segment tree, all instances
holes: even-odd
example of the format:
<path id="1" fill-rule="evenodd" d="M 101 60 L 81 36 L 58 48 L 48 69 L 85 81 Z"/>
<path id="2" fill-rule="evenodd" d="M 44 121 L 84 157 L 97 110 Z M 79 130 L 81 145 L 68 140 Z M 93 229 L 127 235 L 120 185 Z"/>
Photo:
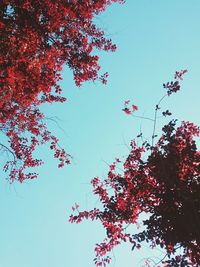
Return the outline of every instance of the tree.
<path id="1" fill-rule="evenodd" d="M 62 91 L 58 83 L 61 78 L 60 72 L 64 63 L 73 71 L 75 83 L 78 87 L 85 81 L 89 80 L 93 81 L 98 79 L 106 84 L 107 73 L 100 75 L 99 72 L 100 68 L 98 61 L 97 50 L 111 51 L 115 51 L 116 47 L 111 40 L 104 37 L 104 32 L 94 24 L 93 20 L 95 16 L 102 12 L 113 2 L 118 2 L 122 4 L 123 0 L 93 0 L 89 1 L 75 0 L 44 0 L 40 1 L 36 0 L 1 0 L 0 7 L 1 53 L 0 86 L 0 125 L 1 133 L 5 135 L 7 139 L 7 144 L 0 142 L 0 147 L 1 151 L 8 151 L 12 156 L 12 160 L 6 162 L 3 170 L 8 171 L 10 181 L 18 180 L 21 182 L 25 179 L 31 179 L 37 177 L 37 173 L 30 173 L 26 171 L 27 168 L 39 166 L 43 161 L 33 158 L 33 154 L 37 146 L 50 141 L 50 147 L 54 152 L 54 157 L 59 159 L 59 167 L 70 163 L 70 155 L 58 146 L 58 139 L 49 132 L 44 120 L 44 115 L 40 110 L 40 105 L 44 103 L 60 102 L 64 102 L 66 99 L 60 95 Z"/>
<path id="2" fill-rule="evenodd" d="M 196 144 L 196 139 L 200 134 L 200 130 L 197 126 L 190 122 L 183 122 L 177 127 L 177 120 L 172 120 L 162 128 L 162 133 L 159 139 L 155 142 L 156 138 L 155 129 L 156 127 L 157 115 L 161 110 L 161 101 L 166 97 L 180 90 L 180 81 L 186 70 L 180 72 L 176 72 L 174 81 L 162 85 L 167 92 L 155 107 L 155 119 L 152 119 L 154 124 L 151 144 L 143 140 L 141 146 L 138 146 L 136 140 L 132 140 L 130 152 L 124 163 L 117 159 L 110 166 L 107 178 L 102 181 L 96 176 L 92 181 L 93 191 L 95 195 L 99 196 L 103 208 L 95 208 L 90 211 L 79 212 L 77 205 L 72 209 L 78 214 L 71 215 L 69 222 L 78 223 L 85 219 L 99 220 L 102 224 L 106 231 L 106 237 L 102 243 L 96 245 L 95 250 L 96 258 L 94 259 L 96 266 L 106 266 L 110 261 L 109 253 L 116 246 L 122 242 L 129 241 L 132 245 L 132 249 L 139 249 L 144 241 L 148 242 L 152 248 L 158 246 L 167 251 L 165 257 L 152 266 L 157 266 L 161 263 L 165 266 L 179 267 L 186 266 L 198 267 L 200 262 L 200 151 Z M 142 219 L 143 226 L 142 230 L 134 234 L 127 232 L 127 226 L 131 224 L 134 225 L 141 221 L 141 214 L 146 214 L 147 219 Z M 125 101 L 125 106 L 123 110 L 126 114 L 135 116 L 134 113 L 138 108 L 134 105 L 130 105 L 130 101 Z M 167 110 L 162 112 L 162 116 L 170 116 L 172 113 Z M 178 248 L 182 248 L 182 253 L 178 255 Z M 142 139 L 142 132 L 137 136 Z M 123 167 L 123 171 L 117 171 Z M 150 261 L 146 263 L 150 267 Z"/>

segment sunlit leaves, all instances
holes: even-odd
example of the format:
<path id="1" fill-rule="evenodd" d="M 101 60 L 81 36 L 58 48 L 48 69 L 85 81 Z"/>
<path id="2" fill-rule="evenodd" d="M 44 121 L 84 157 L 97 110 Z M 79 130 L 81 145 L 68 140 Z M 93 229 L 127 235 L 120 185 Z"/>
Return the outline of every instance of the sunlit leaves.
<path id="1" fill-rule="evenodd" d="M 49 142 L 55 158 L 59 160 L 58 167 L 62 167 L 66 164 L 70 164 L 70 155 L 60 148 L 57 139 L 46 129 L 45 119 L 39 108 L 42 103 L 64 102 L 66 99 L 60 95 L 62 90 L 59 84 L 63 64 L 66 64 L 72 70 L 76 85 L 79 86 L 86 81 L 93 81 L 98 79 L 105 84 L 109 74 L 99 74 L 100 67 L 98 62 L 97 49 L 108 51 L 115 51 L 116 47 L 111 40 L 106 38 L 103 31 L 93 23 L 94 16 L 103 11 L 113 2 L 123 3 L 122 0 L 73 1 L 54 0 L 24 0 L 20 1 L 14 0 L 2 0 L 0 3 L 0 31 L 1 29 L 0 62 L 1 66 L 0 73 L 0 124 L 2 131 L 7 137 L 8 146 L 0 144 L 0 148 L 10 153 L 12 158 L 6 165 L 4 169 L 8 174 L 11 181 L 18 179 L 21 183 L 24 179 L 32 179 L 38 175 L 26 173 L 26 168 L 39 166 L 43 161 L 32 158 L 36 147 L 45 143 Z"/>

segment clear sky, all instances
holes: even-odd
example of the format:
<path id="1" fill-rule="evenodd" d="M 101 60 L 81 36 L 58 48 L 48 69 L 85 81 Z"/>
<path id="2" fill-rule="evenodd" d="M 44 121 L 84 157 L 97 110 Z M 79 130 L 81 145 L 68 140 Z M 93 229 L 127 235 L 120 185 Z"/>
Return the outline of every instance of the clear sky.
<path id="1" fill-rule="evenodd" d="M 125 5 L 114 4 L 95 21 L 102 26 L 106 33 L 118 45 L 117 53 L 100 53 L 102 71 L 109 71 L 109 79 L 106 87 L 99 83 L 87 83 L 80 88 L 76 88 L 73 81 L 71 72 L 66 68 L 63 73 L 62 87 L 69 102 L 63 104 L 46 106 L 43 109 L 48 118 L 56 116 L 59 125 L 48 119 L 49 128 L 60 137 L 61 143 L 74 157 L 71 165 L 61 170 L 57 168 L 57 162 L 51 157 L 50 152 L 45 146 L 37 152 L 45 159 L 45 165 L 39 169 L 40 175 L 38 179 L 29 182 L 9 184 L 2 175 L 0 182 L 0 267 L 94 267 L 93 259 L 94 255 L 93 249 L 96 242 L 100 242 L 104 236 L 104 231 L 98 223 L 91 223 L 87 221 L 78 225 L 72 225 L 68 223 L 68 218 L 71 212 L 71 207 L 75 202 L 79 203 L 82 209 L 92 208 L 97 204 L 97 200 L 93 197 L 89 181 L 95 176 L 105 177 L 110 163 L 117 157 L 127 156 L 128 150 L 127 146 L 139 131 L 141 127 L 147 137 L 151 135 L 152 127 L 151 123 L 123 115 L 122 110 L 124 100 L 131 99 L 139 108 L 138 114 L 152 116 L 154 106 L 159 98 L 164 94 L 163 83 L 171 79 L 175 71 L 186 68 L 188 72 L 185 76 L 183 83 L 182 90 L 168 99 L 164 104 L 179 120 L 190 120 L 199 125 L 200 69 L 200 0 L 127 0 Z M 139 267 L 145 257 L 150 257 L 155 253 L 148 250 L 132 253 L 129 246 L 123 246 L 114 250 L 114 259 L 110 267 Z"/>

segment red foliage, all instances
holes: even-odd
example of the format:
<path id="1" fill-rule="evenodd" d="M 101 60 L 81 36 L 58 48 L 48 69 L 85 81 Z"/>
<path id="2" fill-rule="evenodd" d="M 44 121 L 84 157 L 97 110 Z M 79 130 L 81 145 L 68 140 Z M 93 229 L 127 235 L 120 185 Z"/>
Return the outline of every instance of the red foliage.
<path id="1" fill-rule="evenodd" d="M 138 111 L 138 106 L 134 105 L 135 104 L 130 105 L 130 100 L 126 100 L 124 103 L 124 108 L 122 110 L 125 114 L 130 115 L 134 113 L 136 111 Z"/>
<path id="2" fill-rule="evenodd" d="M 122 3 L 124 0 L 104 0 L 88 1 L 74 0 L 70 1 L 64 0 L 21 0 L 1 0 L 0 5 L 1 57 L 0 61 L 1 65 L 0 74 L 0 119 L 1 131 L 7 136 L 10 148 L 0 143 L 0 148 L 9 151 L 13 156 L 13 160 L 7 163 L 4 169 L 10 171 L 10 179 L 22 181 L 25 179 L 36 177 L 36 174 L 25 174 L 24 170 L 28 167 L 34 167 L 40 165 L 43 161 L 33 159 L 33 152 L 37 146 L 46 142 L 50 142 L 51 149 L 54 149 L 54 156 L 60 160 L 59 167 L 70 162 L 70 156 L 63 150 L 58 148 L 58 141 L 47 129 L 43 120 L 44 116 L 38 108 L 42 103 L 63 102 L 67 99 L 60 96 L 61 89 L 58 83 L 61 78 L 60 74 L 64 62 L 73 71 L 75 83 L 79 87 L 84 81 L 100 79 L 104 83 L 106 83 L 107 73 L 101 76 L 98 74 L 100 67 L 98 63 L 98 56 L 94 54 L 97 49 L 107 51 L 115 51 L 116 47 L 110 40 L 104 37 L 104 32 L 93 23 L 93 18 L 101 12 L 105 10 L 107 6 L 114 2 Z"/>
<path id="3" fill-rule="evenodd" d="M 151 145 L 145 142 L 140 146 L 136 146 L 136 141 L 131 141 L 131 149 L 129 154 L 123 165 L 123 172 L 117 172 L 117 167 L 120 162 L 116 160 L 110 167 L 107 178 L 103 181 L 96 177 L 92 181 L 94 195 L 98 195 L 102 204 L 102 209 L 95 209 L 88 212 L 78 212 L 76 216 L 70 216 L 70 222 L 79 222 L 83 219 L 91 218 L 96 220 L 100 220 L 103 226 L 106 230 L 107 236 L 102 243 L 97 245 L 95 249 L 96 256 L 95 260 L 96 266 L 100 266 L 105 265 L 107 260 L 110 261 L 109 252 L 117 245 L 123 242 L 129 241 L 133 247 L 139 249 L 144 241 L 149 242 L 151 247 L 159 246 L 165 249 L 169 260 L 161 260 L 164 266 L 191 266 L 196 267 L 200 265 L 200 230 L 199 226 L 200 220 L 200 152 L 197 148 L 195 140 L 200 134 L 200 129 L 192 123 L 188 122 L 182 122 L 180 126 L 176 128 L 176 120 L 173 120 L 163 127 L 163 133 L 155 145 Z M 149 218 L 142 221 L 146 229 L 136 234 L 127 233 L 126 225 L 137 224 L 140 220 L 140 213 L 147 213 Z M 180 85 L 178 80 L 163 85 L 168 90 L 167 95 L 177 92 L 177 88 L 180 89 Z M 181 247 L 183 251 L 182 255 L 177 255 L 177 247 Z M 176 72 L 176 79 L 182 79 L 180 73 Z M 155 112 L 161 108 L 156 105 Z M 150 261 L 146 262 L 150 267 Z M 129 104 L 129 101 L 124 104 Z"/>

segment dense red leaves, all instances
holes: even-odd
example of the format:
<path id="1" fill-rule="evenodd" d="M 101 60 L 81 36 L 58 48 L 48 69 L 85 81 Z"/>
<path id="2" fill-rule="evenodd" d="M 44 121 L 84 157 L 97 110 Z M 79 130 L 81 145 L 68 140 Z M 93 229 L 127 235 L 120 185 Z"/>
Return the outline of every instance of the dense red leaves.
<path id="1" fill-rule="evenodd" d="M 0 73 L 0 121 L 1 131 L 7 136 L 10 148 L 0 144 L 1 148 L 11 152 L 14 159 L 6 164 L 5 169 L 9 171 L 11 180 L 17 179 L 21 181 L 28 178 L 34 178 L 37 174 L 24 174 L 26 167 L 34 167 L 39 165 L 43 162 L 33 159 L 33 152 L 37 146 L 46 142 L 51 142 L 51 147 L 54 151 L 54 156 L 60 160 L 59 167 L 69 163 L 70 156 L 63 150 L 58 148 L 58 141 L 46 128 L 44 121 L 44 116 L 39 109 L 40 104 L 56 102 L 64 102 L 66 99 L 60 96 L 61 89 L 58 83 L 61 78 L 60 74 L 64 62 L 73 71 L 75 83 L 79 87 L 83 81 L 100 79 L 104 83 L 106 83 L 107 73 L 99 76 L 100 67 L 98 63 L 98 57 L 95 53 L 97 49 L 108 51 L 115 51 L 116 47 L 110 40 L 104 37 L 104 32 L 93 23 L 93 18 L 100 12 L 104 11 L 106 6 L 114 2 L 123 2 L 123 0 L 94 0 L 90 1 L 72 0 L 71 1 L 65 0 L 33 0 L 2 0 L 0 3 L 0 28 L 1 36 L 0 55 L 1 53 L 0 62 L 1 66 Z"/>
<path id="2" fill-rule="evenodd" d="M 176 120 L 172 120 L 171 122 L 164 126 L 162 134 L 156 144 L 152 146 L 144 142 L 141 146 L 137 146 L 135 141 L 131 141 L 131 150 L 123 165 L 123 172 L 116 171 L 122 167 L 119 158 L 110 166 L 107 178 L 103 181 L 96 177 L 92 181 L 93 190 L 94 194 L 99 196 L 103 208 L 99 210 L 95 209 L 89 212 L 81 212 L 77 211 L 77 215 L 69 217 L 71 222 L 79 222 L 85 218 L 99 219 L 106 230 L 107 236 L 102 243 L 97 245 L 95 249 L 96 256 L 95 260 L 96 266 L 102 266 L 106 264 L 106 260 L 110 261 L 109 252 L 117 245 L 123 242 L 129 241 L 133 247 L 139 249 L 143 241 L 148 241 L 151 247 L 159 246 L 166 249 L 168 259 L 161 260 L 162 266 L 191 266 L 196 267 L 200 265 L 200 230 L 199 226 L 200 220 L 200 152 L 197 148 L 195 138 L 199 138 L 200 133 L 200 129 L 192 123 L 183 121 L 179 127 L 176 126 Z M 143 225 L 147 226 L 141 232 L 133 234 L 127 232 L 126 226 L 140 222 L 140 214 L 146 214 L 147 219 L 142 219 Z M 170 94 L 177 91 L 173 86 L 168 88 Z M 182 247 L 182 255 L 177 255 L 177 247 Z M 178 81 L 167 83 L 170 85 L 176 83 L 176 86 L 180 86 Z M 176 79 L 181 79 L 180 73 L 176 73 Z M 150 261 L 147 261 L 146 265 L 150 266 Z M 129 104 L 129 101 L 124 104 Z"/>

